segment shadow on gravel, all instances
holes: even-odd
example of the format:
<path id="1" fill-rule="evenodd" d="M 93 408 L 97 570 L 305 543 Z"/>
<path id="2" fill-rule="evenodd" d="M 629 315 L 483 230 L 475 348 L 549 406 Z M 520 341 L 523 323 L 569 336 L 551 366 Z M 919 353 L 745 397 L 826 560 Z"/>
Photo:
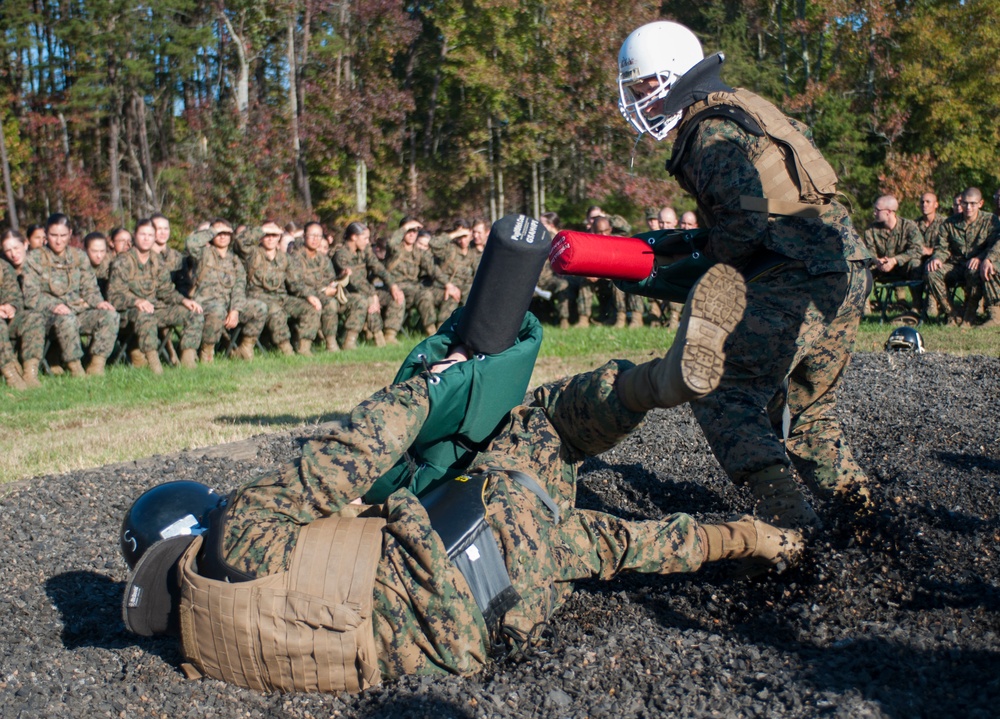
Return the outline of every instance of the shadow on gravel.
<path id="1" fill-rule="evenodd" d="M 402 697 L 378 701 L 377 705 L 360 707 L 357 715 L 358 719 L 425 719 L 431 716 L 435 719 L 472 719 L 474 715 L 464 708 L 453 702 L 431 697 L 416 697 L 410 695 Z"/>
<path id="2" fill-rule="evenodd" d="M 962 470 L 977 470 L 994 474 L 1000 475 L 1000 459 L 979 455 L 964 453 L 944 452 L 938 451 L 931 454 L 944 464 L 949 465 Z"/>
<path id="3" fill-rule="evenodd" d="M 342 420 L 347 417 L 346 413 L 336 412 L 317 416 L 300 416 L 287 414 L 277 415 L 223 415 L 215 417 L 213 421 L 222 424 L 233 424 L 259 426 L 298 426 L 310 424 L 319 424 Z"/>

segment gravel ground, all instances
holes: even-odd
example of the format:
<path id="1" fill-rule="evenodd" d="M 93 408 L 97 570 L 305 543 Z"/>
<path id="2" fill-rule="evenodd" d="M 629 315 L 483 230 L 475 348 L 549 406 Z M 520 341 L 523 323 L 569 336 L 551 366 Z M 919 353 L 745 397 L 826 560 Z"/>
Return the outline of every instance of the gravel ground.
<path id="1" fill-rule="evenodd" d="M 612 583 L 585 583 L 550 626 L 539 649 L 503 662 L 479 678 L 407 679 L 355 696 L 258 694 L 209 680 L 190 682 L 178 671 L 179 653 L 172 640 L 142 640 L 126 633 L 119 617 L 125 570 L 116 545 L 119 522 L 131 499 L 151 485 L 174 479 L 196 479 L 228 489 L 294 455 L 304 432 L 266 435 L 234 445 L 34 480 L 13 487 L 0 502 L 0 530 L 7 543 L 0 579 L 0 716 L 5 717 L 704 717 L 1000 717 L 1000 415 L 1000 359 L 874 354 L 857 356 L 844 382 L 840 411 L 854 452 L 874 481 L 880 510 L 872 520 L 854 529 L 833 522 L 813 541 L 805 565 L 775 578 L 730 582 L 719 572 L 678 578 L 628 577 Z M 657 413 L 627 443 L 584 464 L 579 504 L 636 517 L 655 517 L 680 509 L 717 521 L 749 508 L 749 498 L 725 481 L 688 409 Z"/>

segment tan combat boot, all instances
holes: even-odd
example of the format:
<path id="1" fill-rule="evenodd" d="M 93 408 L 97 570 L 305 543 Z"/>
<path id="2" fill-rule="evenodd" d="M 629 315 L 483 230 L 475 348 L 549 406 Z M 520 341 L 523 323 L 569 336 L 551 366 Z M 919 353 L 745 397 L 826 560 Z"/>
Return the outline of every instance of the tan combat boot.
<path id="1" fill-rule="evenodd" d="M 642 314 L 638 312 L 633 312 L 629 321 L 628 327 L 633 329 L 638 328 L 642 328 L 644 325 Z"/>
<path id="2" fill-rule="evenodd" d="M 298 344 L 297 351 L 299 355 L 306 356 L 312 356 L 312 340 L 301 339 Z"/>
<path id="3" fill-rule="evenodd" d="M 437 326 L 432 323 L 427 325 L 423 328 L 425 333 L 429 336 L 434 335 L 437 331 Z"/>
<path id="4" fill-rule="evenodd" d="M 326 348 L 328 352 L 339 352 L 340 348 L 335 337 L 336 336 L 328 336 L 326 339 Z"/>
<path id="5" fill-rule="evenodd" d="M 625 407 L 635 412 L 644 412 L 657 407 L 673 407 L 707 395 L 719 385 L 724 369 L 724 342 L 742 318 L 746 305 L 746 285 L 740 273 L 728 265 L 717 264 L 710 268 L 693 288 L 684 309 L 674 341 L 664 358 L 653 360 L 619 374 L 615 388 Z"/>
<path id="6" fill-rule="evenodd" d="M 36 388 L 41 386 L 38 376 L 40 359 L 25 359 L 23 365 L 22 377 L 27 387 L 32 388 Z"/>
<path id="7" fill-rule="evenodd" d="M 181 367 L 188 369 L 196 369 L 197 365 L 197 354 L 196 349 L 190 348 L 181 350 L 180 363 Z"/>
<path id="8" fill-rule="evenodd" d="M 759 516 L 768 522 L 784 527 L 820 526 L 821 522 L 815 512 L 807 502 L 789 468 L 783 465 L 774 465 L 746 476 L 745 484 L 758 501 L 754 510 L 755 515 Z"/>
<path id="9" fill-rule="evenodd" d="M 720 524 L 701 524 L 698 529 L 705 548 L 705 562 L 725 560 L 740 560 L 744 575 L 750 575 L 773 568 L 782 571 L 796 562 L 802 553 L 804 546 L 802 534 L 794 529 L 781 529 L 749 516 L 744 516 L 739 521 Z"/>
<path id="10" fill-rule="evenodd" d="M 144 353 L 138 348 L 133 348 L 128 351 L 129 358 L 132 365 L 137 368 L 144 368 L 147 364 Z"/>
<path id="11" fill-rule="evenodd" d="M 163 368 L 160 360 L 158 350 L 152 350 L 144 353 L 147 362 L 147 366 L 154 375 L 163 375 Z"/>
<path id="12" fill-rule="evenodd" d="M 561 318 L 559 322 L 559 328 L 562 329 L 567 329 L 570 327 L 570 323 L 568 319 L 566 318 Z"/>
<path id="13" fill-rule="evenodd" d="M 290 341 L 285 341 L 278 344 L 278 348 L 282 355 L 287 356 L 294 355 L 294 350 Z"/>
<path id="14" fill-rule="evenodd" d="M 254 356 L 254 351 L 257 338 L 243 336 L 240 340 L 238 347 L 233 351 L 232 355 L 234 358 L 241 359 L 248 361 L 252 361 Z"/>
<path id="15" fill-rule="evenodd" d="M 0 371 L 7 383 L 12 389 L 22 391 L 27 389 L 28 387 L 19 371 L 15 362 L 11 362 L 1 367 Z"/>
<path id="16" fill-rule="evenodd" d="M 386 339 L 382 330 L 372 332 L 373 336 L 375 347 L 386 347 Z"/>
<path id="17" fill-rule="evenodd" d="M 91 358 L 86 371 L 88 375 L 95 376 L 103 376 L 105 373 L 106 357 L 94 355 Z"/>
<path id="18" fill-rule="evenodd" d="M 359 333 L 358 331 L 347 331 L 345 335 L 343 346 L 343 350 L 352 350 L 357 348 L 357 345 Z"/>
<path id="19" fill-rule="evenodd" d="M 993 327 L 1000 326 L 1000 305 L 992 305 L 988 307 L 988 312 L 989 318 L 980 327 Z"/>
<path id="20" fill-rule="evenodd" d="M 617 313 L 615 321 L 613 325 L 614 328 L 624 328 L 626 325 L 626 313 Z"/>
<path id="21" fill-rule="evenodd" d="M 575 326 L 579 328 L 588 328 L 590 325 L 590 316 L 580 316 Z"/>
<path id="22" fill-rule="evenodd" d="M 87 375 L 80 360 L 74 360 L 66 364 L 66 367 L 72 377 L 79 378 L 85 378 Z"/>
<path id="23" fill-rule="evenodd" d="M 203 364 L 212 364 L 214 361 L 215 347 L 214 343 L 203 343 L 199 350 L 199 361 Z"/>
<path id="24" fill-rule="evenodd" d="M 397 337 L 398 331 L 394 329 L 385 329 L 383 334 L 386 345 L 398 345 L 399 343 Z"/>

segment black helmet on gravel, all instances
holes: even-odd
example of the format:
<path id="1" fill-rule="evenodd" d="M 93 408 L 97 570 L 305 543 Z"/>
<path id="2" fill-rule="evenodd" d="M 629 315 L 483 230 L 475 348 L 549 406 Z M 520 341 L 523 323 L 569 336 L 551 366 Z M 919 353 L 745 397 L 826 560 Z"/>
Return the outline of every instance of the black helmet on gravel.
<path id="1" fill-rule="evenodd" d="M 132 505 L 124 517 L 120 538 L 121 551 L 131 572 L 123 601 L 123 618 L 129 630 L 146 637 L 176 629 L 176 601 L 179 588 L 173 576 L 176 562 L 194 539 L 208 529 L 208 514 L 225 499 L 209 487 L 195 481 L 177 481 L 162 484 L 146 491 Z"/>
<path id="2" fill-rule="evenodd" d="M 901 327 L 894 330 L 890 335 L 885 345 L 885 351 L 911 351 L 917 353 L 924 353 L 924 346 L 922 337 L 918 331 L 911 327 Z"/>

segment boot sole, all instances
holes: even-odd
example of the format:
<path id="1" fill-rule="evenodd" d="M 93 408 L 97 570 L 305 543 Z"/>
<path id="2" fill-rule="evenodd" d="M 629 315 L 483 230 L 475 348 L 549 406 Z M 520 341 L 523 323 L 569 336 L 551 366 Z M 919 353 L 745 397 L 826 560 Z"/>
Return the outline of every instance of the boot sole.
<path id="1" fill-rule="evenodd" d="M 692 391 L 700 395 L 707 394 L 716 388 L 723 375 L 725 358 L 724 345 L 727 338 L 740 322 L 746 308 L 746 284 L 741 274 L 733 267 L 721 263 L 710 268 L 694 287 L 685 311 L 690 312 L 686 334 L 686 341 L 681 360 L 682 375 L 685 382 Z"/>

